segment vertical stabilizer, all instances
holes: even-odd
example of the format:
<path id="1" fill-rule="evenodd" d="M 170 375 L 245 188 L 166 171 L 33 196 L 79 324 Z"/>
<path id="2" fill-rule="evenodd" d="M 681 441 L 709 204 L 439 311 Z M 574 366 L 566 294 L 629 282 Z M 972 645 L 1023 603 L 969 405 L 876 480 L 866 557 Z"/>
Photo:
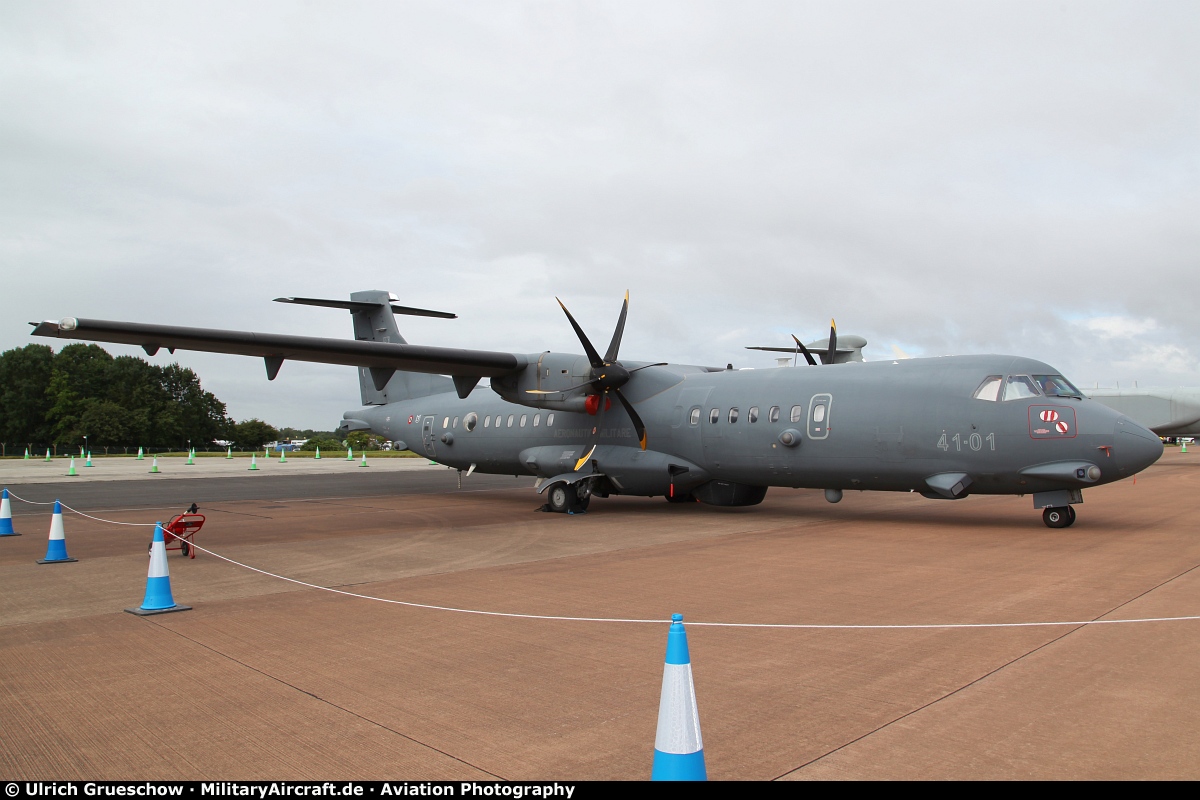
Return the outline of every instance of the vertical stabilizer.
<path id="1" fill-rule="evenodd" d="M 452 380 L 443 376 L 398 371 L 392 372 L 360 367 L 358 371 L 362 404 L 367 405 L 379 405 L 411 398 L 454 391 Z M 387 292 L 374 290 L 351 293 L 351 301 L 357 304 L 370 304 L 369 308 L 357 308 L 351 311 L 355 339 L 361 341 L 374 341 L 407 344 L 398 329 L 392 307 L 393 296 Z"/>

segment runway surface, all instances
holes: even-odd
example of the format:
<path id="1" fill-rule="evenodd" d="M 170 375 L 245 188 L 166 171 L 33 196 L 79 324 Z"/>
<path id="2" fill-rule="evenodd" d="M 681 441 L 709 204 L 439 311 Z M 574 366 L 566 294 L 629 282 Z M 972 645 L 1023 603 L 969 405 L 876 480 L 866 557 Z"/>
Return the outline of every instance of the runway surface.
<path id="1" fill-rule="evenodd" d="M 649 777 L 667 624 L 590 623 L 489 617 L 410 608 L 298 587 L 209 557 L 168 556 L 175 598 L 195 610 L 144 619 L 121 613 L 142 600 L 149 529 L 112 526 L 73 516 L 65 519 L 71 564 L 41 565 L 49 522 L 48 510 L 15 503 L 18 537 L 0 540 L 0 778 L 387 778 L 624 779 Z M 1087 490 L 1074 528 L 1046 529 L 1028 499 L 979 497 L 943 503 L 909 495 L 854 493 L 832 506 L 816 491 L 772 490 L 762 505 L 743 510 L 670 505 L 659 499 L 597 499 L 586 516 L 543 514 L 528 479 L 471 476 L 458 491 L 455 472 L 444 470 L 156 481 L 8 482 L 15 494 L 43 501 L 57 495 L 78 509 L 125 522 L 150 522 L 195 500 L 209 519 L 196 542 L 238 561 L 301 580 L 390 599 L 527 614 L 665 619 L 678 610 L 690 622 L 905 624 L 1138 618 L 1200 614 L 1200 541 L 1190 503 L 1200 485 L 1200 455 L 1173 450 L 1134 481 Z M 709 776 L 716 779 L 941 778 L 1199 778 L 1200 774 L 1200 621 L 1080 627 L 886 630 L 793 630 L 688 626 Z"/>

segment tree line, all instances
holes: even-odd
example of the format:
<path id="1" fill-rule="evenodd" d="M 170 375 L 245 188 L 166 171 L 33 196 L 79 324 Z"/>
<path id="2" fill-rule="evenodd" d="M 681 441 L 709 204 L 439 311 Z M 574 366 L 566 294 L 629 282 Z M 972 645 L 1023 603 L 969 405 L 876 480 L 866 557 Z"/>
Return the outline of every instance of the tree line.
<path id="1" fill-rule="evenodd" d="M 190 369 L 174 364 L 160 367 L 135 356 L 114 356 L 94 344 L 69 344 L 56 354 L 49 346 L 32 344 L 0 353 L 0 440 L 7 448 L 77 446 L 87 443 L 92 449 L 139 446 L 160 449 L 184 449 L 189 444 L 202 447 L 218 440 L 232 441 L 240 449 L 254 449 L 280 437 L 277 429 L 257 419 L 236 422 L 226 415 L 226 404 L 202 388 L 199 377 Z"/>

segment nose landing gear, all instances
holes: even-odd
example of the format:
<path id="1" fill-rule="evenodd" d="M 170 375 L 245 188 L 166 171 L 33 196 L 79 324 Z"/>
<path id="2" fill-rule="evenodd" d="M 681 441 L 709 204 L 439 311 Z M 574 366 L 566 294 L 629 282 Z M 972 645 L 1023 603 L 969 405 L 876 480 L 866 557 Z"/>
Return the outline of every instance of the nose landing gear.
<path id="1" fill-rule="evenodd" d="M 1070 526 L 1075 522 L 1076 513 L 1071 505 L 1057 507 L 1048 507 L 1043 510 L 1043 521 L 1046 526 L 1052 528 L 1065 528 Z"/>

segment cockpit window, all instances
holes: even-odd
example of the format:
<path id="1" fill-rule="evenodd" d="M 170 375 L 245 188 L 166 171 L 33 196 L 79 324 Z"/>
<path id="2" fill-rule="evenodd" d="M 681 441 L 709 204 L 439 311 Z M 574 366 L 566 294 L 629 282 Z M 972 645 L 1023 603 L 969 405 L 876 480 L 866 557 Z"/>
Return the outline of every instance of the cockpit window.
<path id="1" fill-rule="evenodd" d="M 995 402 L 999 400 L 999 393 L 1003 383 L 1003 376 L 997 375 L 987 376 L 973 394 L 973 398 L 983 400 Z"/>
<path id="2" fill-rule="evenodd" d="M 1071 397 L 1082 398 L 1082 393 L 1061 375 L 1034 375 L 1033 378 L 1042 391 L 1044 395 L 1049 396 Z"/>
<path id="3" fill-rule="evenodd" d="M 1036 397 L 1040 394 L 1039 390 L 1030 377 L 1025 375 L 1014 375 L 1008 377 L 1004 395 L 1005 401 Z"/>

